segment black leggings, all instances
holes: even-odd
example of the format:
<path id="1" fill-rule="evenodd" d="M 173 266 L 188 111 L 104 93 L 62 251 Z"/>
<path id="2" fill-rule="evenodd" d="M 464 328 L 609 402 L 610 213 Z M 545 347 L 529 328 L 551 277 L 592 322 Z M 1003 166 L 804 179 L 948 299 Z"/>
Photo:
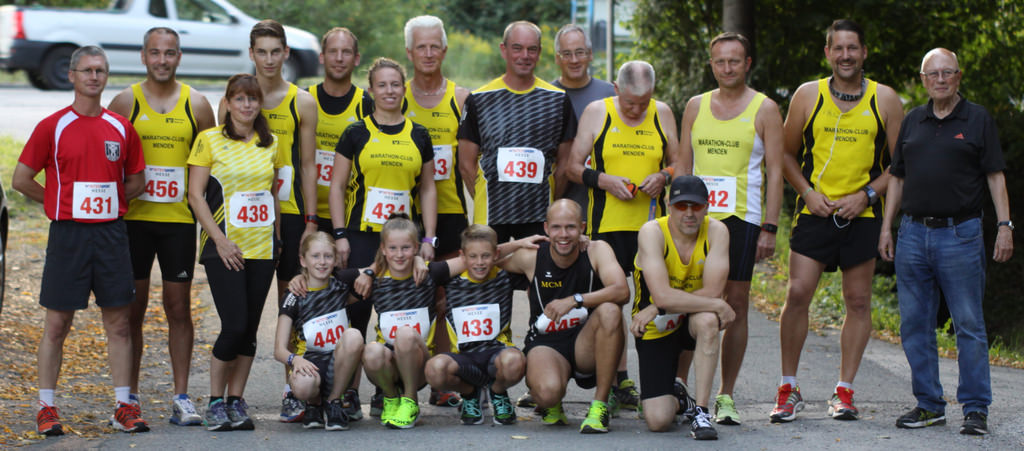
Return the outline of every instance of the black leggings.
<path id="1" fill-rule="evenodd" d="M 231 361 L 240 355 L 252 357 L 256 351 L 257 332 L 263 309 L 274 274 L 275 266 L 274 260 L 258 260 L 246 259 L 243 271 L 229 270 L 218 257 L 203 262 L 214 302 L 221 322 L 221 329 L 213 348 L 213 356 L 223 361 Z"/>

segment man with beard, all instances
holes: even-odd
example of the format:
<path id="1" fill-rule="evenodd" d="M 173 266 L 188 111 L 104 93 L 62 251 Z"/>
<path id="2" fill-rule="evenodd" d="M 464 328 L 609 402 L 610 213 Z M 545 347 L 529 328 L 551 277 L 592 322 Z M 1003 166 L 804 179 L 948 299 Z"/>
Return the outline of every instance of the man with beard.
<path id="1" fill-rule="evenodd" d="M 176 70 L 182 58 L 178 33 L 170 28 L 160 27 L 147 30 L 140 58 L 147 71 L 147 79 L 119 92 L 110 103 L 109 109 L 129 119 L 139 134 L 146 163 L 144 193 L 131 201 L 124 218 L 127 227 L 136 291 L 131 313 L 132 354 L 131 401 L 139 403 L 139 372 L 144 346 L 142 329 L 149 298 L 150 275 L 154 258 L 158 258 L 163 284 L 163 304 L 168 326 L 168 345 L 174 383 L 170 422 L 179 425 L 199 425 L 203 421 L 188 396 L 188 380 L 194 337 L 190 306 L 190 290 L 196 256 L 196 225 L 186 197 L 187 177 L 187 160 L 197 133 L 216 125 L 212 107 L 204 96 L 187 85 L 176 80 Z"/>
<path id="2" fill-rule="evenodd" d="M 861 27 L 853 21 L 842 19 L 833 22 L 827 32 L 824 53 L 832 68 L 831 77 L 805 83 L 794 93 L 783 129 L 785 178 L 800 195 L 796 206 L 797 218 L 792 232 L 787 298 L 780 317 L 781 360 L 782 378 L 770 418 L 771 422 L 790 422 L 804 406 L 796 377 L 801 351 L 808 332 L 808 310 L 822 272 L 841 269 L 843 294 L 846 312 L 840 338 L 841 356 L 839 380 L 829 404 L 828 415 L 838 420 L 856 420 L 860 414 L 853 404 L 853 382 L 871 331 L 871 291 L 882 213 L 881 195 L 885 192 L 889 177 L 887 166 L 898 135 L 903 115 L 902 103 L 893 89 L 865 78 L 862 68 L 868 53 Z"/>

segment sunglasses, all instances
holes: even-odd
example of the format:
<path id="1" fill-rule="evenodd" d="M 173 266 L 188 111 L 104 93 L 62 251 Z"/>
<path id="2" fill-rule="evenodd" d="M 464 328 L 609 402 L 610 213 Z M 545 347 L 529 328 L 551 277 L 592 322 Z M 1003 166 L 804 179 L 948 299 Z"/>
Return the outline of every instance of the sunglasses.
<path id="1" fill-rule="evenodd" d="M 689 202 L 680 202 L 672 205 L 676 210 L 683 212 L 689 211 L 699 212 L 706 208 L 706 204 L 701 204 Z"/>

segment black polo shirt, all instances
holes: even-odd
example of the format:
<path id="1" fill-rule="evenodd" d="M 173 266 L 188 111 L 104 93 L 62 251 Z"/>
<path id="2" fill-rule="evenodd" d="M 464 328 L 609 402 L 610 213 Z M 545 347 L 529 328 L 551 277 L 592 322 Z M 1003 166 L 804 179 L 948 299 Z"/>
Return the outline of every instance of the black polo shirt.
<path id="1" fill-rule="evenodd" d="M 914 108 L 903 120 L 890 171 L 895 176 L 904 180 L 902 196 L 902 211 L 913 216 L 959 217 L 981 212 L 987 184 L 986 174 L 1003 171 L 1005 166 L 995 122 L 984 107 L 970 102 L 961 95 L 961 99 L 952 112 L 941 120 L 934 115 L 932 100 L 926 105 Z"/>

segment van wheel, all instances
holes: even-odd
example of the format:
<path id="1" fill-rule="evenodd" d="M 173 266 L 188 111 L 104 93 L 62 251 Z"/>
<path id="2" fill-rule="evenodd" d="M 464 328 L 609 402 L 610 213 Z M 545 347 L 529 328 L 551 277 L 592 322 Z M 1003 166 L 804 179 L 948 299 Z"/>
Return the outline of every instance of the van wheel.
<path id="1" fill-rule="evenodd" d="M 35 77 L 44 88 L 42 89 L 59 90 L 71 90 L 73 86 L 68 77 L 71 56 L 75 48 L 67 46 L 60 46 L 49 51 L 44 59 L 39 75 Z M 34 81 L 33 85 L 39 87 Z"/>

